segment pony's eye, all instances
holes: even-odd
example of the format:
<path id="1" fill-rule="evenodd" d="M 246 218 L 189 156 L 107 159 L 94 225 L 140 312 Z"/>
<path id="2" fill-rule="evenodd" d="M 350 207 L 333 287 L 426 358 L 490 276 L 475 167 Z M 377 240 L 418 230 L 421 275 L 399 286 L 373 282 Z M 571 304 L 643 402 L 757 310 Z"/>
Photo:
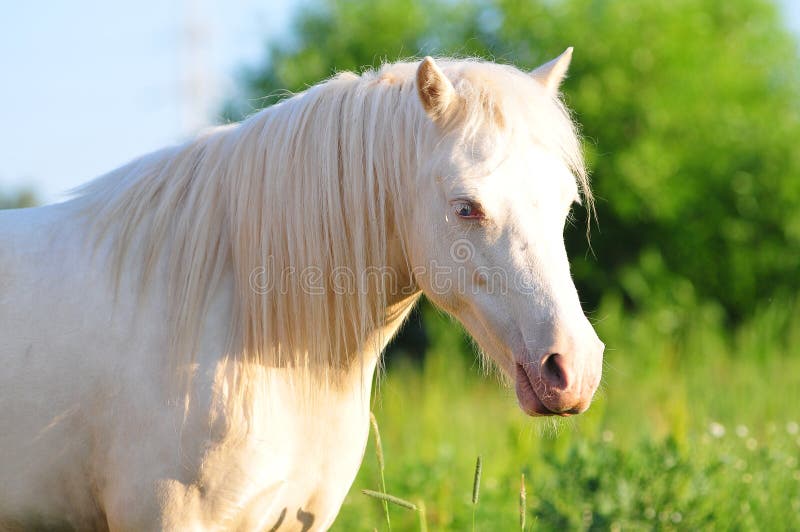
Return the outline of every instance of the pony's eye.
<path id="1" fill-rule="evenodd" d="M 455 211 L 455 214 L 461 218 L 468 219 L 479 219 L 483 218 L 483 214 L 478 206 L 471 202 L 466 200 L 458 200 L 453 203 L 453 207 Z"/>

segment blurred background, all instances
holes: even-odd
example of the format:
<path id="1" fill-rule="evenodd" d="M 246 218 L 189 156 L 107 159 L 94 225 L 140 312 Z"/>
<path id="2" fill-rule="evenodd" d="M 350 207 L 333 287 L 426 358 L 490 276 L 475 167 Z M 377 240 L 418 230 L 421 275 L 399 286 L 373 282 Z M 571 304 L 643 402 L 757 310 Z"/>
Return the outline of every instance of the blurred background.
<path id="1" fill-rule="evenodd" d="M 580 213 L 565 235 L 583 305 L 607 346 L 604 383 L 590 411 L 572 420 L 555 422 L 527 419 L 516 407 L 513 392 L 484 376 L 473 348 L 459 327 L 424 302 L 392 346 L 373 409 L 382 427 L 388 492 L 425 504 L 428 528 L 469 529 L 474 511 L 478 529 L 503 530 L 520 527 L 520 474 L 526 475 L 526 527 L 537 529 L 800 529 L 800 104 L 800 2 L 789 0 L 466 0 L 300 0 L 266 3 L 253 0 L 161 2 L 5 3 L 0 9 L 0 208 L 60 202 L 66 191 L 145 152 L 187 138 L 206 125 L 236 120 L 340 71 L 360 70 L 383 61 L 425 55 L 477 56 L 530 69 L 574 45 L 575 54 L 563 95 L 581 124 L 599 212 L 589 247 Z M 371 442 L 362 469 L 336 523 L 340 531 L 385 526 L 380 505 L 356 488 L 377 488 L 379 476 Z M 419 528 L 419 515 L 392 508 L 393 525 L 399 530 Z M 482 491 L 477 506 L 471 500 L 475 456 L 483 456 Z"/>

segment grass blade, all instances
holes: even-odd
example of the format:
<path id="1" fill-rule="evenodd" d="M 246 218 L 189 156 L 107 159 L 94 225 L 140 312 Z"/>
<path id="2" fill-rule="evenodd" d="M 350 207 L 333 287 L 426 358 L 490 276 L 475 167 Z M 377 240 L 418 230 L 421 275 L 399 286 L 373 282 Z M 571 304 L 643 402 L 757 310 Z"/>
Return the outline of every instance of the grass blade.
<path id="1" fill-rule="evenodd" d="M 482 460 L 480 454 L 477 458 L 475 469 L 473 482 L 472 499 L 472 532 L 476 530 L 475 520 L 477 504 L 479 500 L 480 490 L 480 484 L 482 468 Z"/>
<path id="2" fill-rule="evenodd" d="M 525 530 L 526 520 L 526 497 L 525 476 L 523 472 L 521 475 L 521 481 L 519 503 L 520 524 L 520 528 L 523 532 Z"/>
<path id="3" fill-rule="evenodd" d="M 370 422 L 372 427 L 375 440 L 376 454 L 380 474 L 381 486 L 381 493 L 386 494 L 385 472 L 384 474 L 385 465 L 381 439 L 377 421 L 373 413 L 370 411 Z M 388 502 L 384 499 L 383 503 L 384 513 L 388 531 L 391 532 L 391 525 L 388 506 Z"/>
<path id="4" fill-rule="evenodd" d="M 373 413 L 370 411 L 370 422 L 373 430 L 375 441 L 377 460 L 382 477 L 384 472 L 385 467 L 384 458 L 380 433 L 378 426 L 377 421 Z M 384 490 L 385 492 L 385 486 L 383 486 Z"/>
<path id="5" fill-rule="evenodd" d="M 418 507 L 413 503 L 395 496 L 362 488 L 362 493 L 366 495 L 383 501 L 389 503 L 391 503 L 410 510 L 417 511 Z"/>
<path id="6" fill-rule="evenodd" d="M 428 532 L 426 508 L 423 500 L 421 498 L 418 502 L 418 510 L 419 518 L 420 532 Z"/>
<path id="7" fill-rule="evenodd" d="M 472 495 L 472 504 L 475 505 L 478 503 L 480 491 L 480 485 L 482 466 L 482 460 L 480 454 L 477 458 L 474 475 Z"/>

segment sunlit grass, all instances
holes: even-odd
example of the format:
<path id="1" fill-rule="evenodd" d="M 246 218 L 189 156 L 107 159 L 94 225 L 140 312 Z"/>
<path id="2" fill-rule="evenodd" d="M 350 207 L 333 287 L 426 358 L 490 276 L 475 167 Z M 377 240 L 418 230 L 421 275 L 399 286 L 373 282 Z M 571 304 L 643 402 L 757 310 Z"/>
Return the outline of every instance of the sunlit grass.
<path id="1" fill-rule="evenodd" d="M 690 529 L 800 529 L 800 348 L 796 342 L 800 321 L 796 306 L 767 309 L 746 325 L 730 333 L 695 309 L 668 328 L 663 327 L 664 316 L 644 315 L 629 317 L 611 300 L 601 310 L 597 328 L 608 347 L 603 388 L 589 412 L 572 419 L 554 422 L 528 419 L 516 406 L 513 392 L 482 376 L 476 363 L 450 347 L 461 342 L 443 318 L 434 323 L 436 341 L 422 369 L 400 361 L 389 370 L 373 408 L 381 426 L 387 492 L 407 500 L 424 501 L 429 530 L 470 530 L 475 510 L 476 530 L 510 530 L 520 528 L 520 473 L 526 475 L 526 529 L 647 529 L 652 527 Z M 379 488 L 381 482 L 371 442 L 364 463 L 334 528 L 338 530 L 371 530 L 385 522 L 381 501 L 367 499 L 359 490 Z M 390 508 L 394 530 L 419 530 L 419 517 L 413 513 Z M 482 456 L 479 506 L 473 505 L 475 458 Z"/>

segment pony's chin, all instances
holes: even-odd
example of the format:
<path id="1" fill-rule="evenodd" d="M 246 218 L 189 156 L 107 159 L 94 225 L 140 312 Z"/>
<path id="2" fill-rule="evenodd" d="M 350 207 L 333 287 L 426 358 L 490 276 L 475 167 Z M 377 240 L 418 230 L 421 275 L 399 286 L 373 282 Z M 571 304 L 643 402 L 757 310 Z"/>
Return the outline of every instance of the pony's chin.
<path id="1" fill-rule="evenodd" d="M 552 416 L 557 415 L 565 417 L 571 416 L 569 412 L 560 413 L 551 411 L 542 402 L 535 391 L 529 376 L 522 365 L 517 363 L 515 369 L 515 390 L 520 408 L 529 416 Z"/>

